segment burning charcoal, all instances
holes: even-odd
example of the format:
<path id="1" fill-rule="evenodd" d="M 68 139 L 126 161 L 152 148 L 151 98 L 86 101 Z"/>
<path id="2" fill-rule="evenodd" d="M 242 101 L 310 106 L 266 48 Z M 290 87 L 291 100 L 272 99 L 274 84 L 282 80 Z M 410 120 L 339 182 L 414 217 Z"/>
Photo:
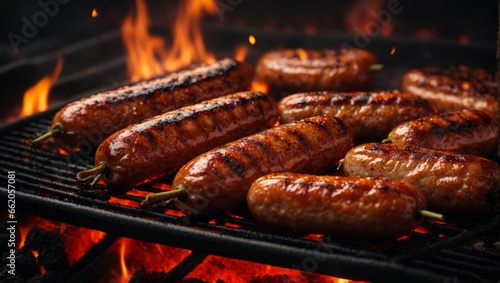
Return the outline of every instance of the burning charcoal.
<path id="1" fill-rule="evenodd" d="M 284 274 L 282 275 L 275 275 L 271 276 L 271 275 L 258 276 L 252 279 L 249 283 L 295 283 L 295 281 L 291 279 L 288 275 Z"/>
<path id="2" fill-rule="evenodd" d="M 2 256 L 2 262 L 6 269 L 5 274 L 8 276 L 12 277 L 29 278 L 39 273 L 39 268 L 36 262 L 35 257 L 31 251 L 23 248 L 24 249 L 16 250 L 15 259 L 16 259 L 15 264 L 15 275 L 17 276 L 12 276 L 12 274 L 7 274 L 9 261 L 7 258 L 8 254 L 7 253 Z M 2 279 L 0 282 L 4 282 Z"/>
<path id="3" fill-rule="evenodd" d="M 39 266 L 37 264 L 36 259 L 33 253 L 27 249 L 23 248 L 16 251 L 16 273 L 20 274 L 22 278 L 30 278 L 34 276 L 40 272 Z M 1 260 L 6 264 L 8 263 L 4 255 Z M 3 282 L 5 281 L 0 281 Z"/>
<path id="4" fill-rule="evenodd" d="M 26 281 L 22 279 L 24 278 L 18 273 L 17 273 L 14 275 L 8 273 L 9 269 L 6 267 L 2 267 L 2 268 L 0 271 L 0 282 L 5 283 L 22 283 Z"/>
<path id="5" fill-rule="evenodd" d="M 96 238 L 101 238 L 104 234 L 98 231 L 94 231 L 81 227 L 63 224 L 55 224 L 48 227 L 40 228 L 36 226 L 31 229 L 26 238 L 25 247 L 39 252 L 38 262 L 47 269 L 60 270 L 73 265 L 95 244 Z"/>
<path id="6" fill-rule="evenodd" d="M 49 271 L 44 274 L 39 274 L 25 282 L 27 283 L 60 283 L 67 282 L 67 280 L 64 275 L 65 275 L 64 272 L 51 270 L 52 271 Z"/>
<path id="7" fill-rule="evenodd" d="M 59 270 L 64 269 L 68 267 L 68 260 L 64 249 L 64 245 L 59 234 L 55 231 L 40 228 L 36 226 L 31 229 L 26 238 L 25 246 L 26 248 L 39 251 L 38 262 L 43 266 L 48 269 Z"/>
<path id="8" fill-rule="evenodd" d="M 183 279 L 183 280 L 179 282 L 182 283 L 206 283 L 208 282 L 199 279 L 193 278 L 185 278 L 187 279 Z"/>
<path id="9" fill-rule="evenodd" d="M 129 283 L 153 283 L 157 282 L 161 279 L 166 275 L 165 272 L 146 272 L 146 271 L 141 269 L 141 270 L 135 272 L 131 278 L 130 277 Z"/>

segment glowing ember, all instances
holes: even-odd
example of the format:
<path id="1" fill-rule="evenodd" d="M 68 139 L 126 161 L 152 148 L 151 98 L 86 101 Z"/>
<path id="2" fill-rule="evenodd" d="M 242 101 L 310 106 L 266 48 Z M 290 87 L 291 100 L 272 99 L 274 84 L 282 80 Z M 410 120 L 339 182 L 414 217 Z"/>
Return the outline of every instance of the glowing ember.
<path id="1" fill-rule="evenodd" d="M 92 18 L 94 18 L 98 17 L 98 13 L 96 9 L 94 8 L 92 11 L 92 12 L 91 16 L 92 14 Z"/>
<path id="2" fill-rule="evenodd" d="M 396 47 L 395 46 L 393 47 L 392 48 L 390 52 L 390 55 L 394 55 L 396 51 Z"/>
<path id="3" fill-rule="evenodd" d="M 57 60 L 57 64 L 55 69 L 53 73 L 44 77 L 40 81 L 30 88 L 24 93 L 22 108 L 20 116 L 26 116 L 42 111 L 46 110 L 48 107 L 48 97 L 50 89 L 54 82 L 58 79 L 62 69 L 63 65 L 62 57 L 60 55 Z"/>
<path id="4" fill-rule="evenodd" d="M 110 197 L 108 201 L 109 203 L 118 204 L 131 207 L 135 207 L 138 208 L 139 206 L 139 204 L 135 201 L 130 200 L 126 199 L 123 199 L 115 197 Z"/>
<path id="5" fill-rule="evenodd" d="M 128 70 L 131 80 L 135 80 L 144 79 L 170 71 L 176 70 L 193 62 L 214 62 L 215 58 L 212 54 L 208 53 L 205 49 L 200 26 L 201 17 L 205 13 L 215 14 L 217 11 L 217 6 L 213 0 L 196 0 L 180 1 L 176 19 L 173 26 L 173 43 L 169 48 L 163 38 L 151 35 L 148 30 L 149 25 L 147 8 L 144 0 L 136 0 L 137 11 L 136 15 L 131 14 L 127 16 L 122 25 L 122 35 L 128 54 Z"/>
<path id="6" fill-rule="evenodd" d="M 250 35 L 248 39 L 248 40 L 251 45 L 255 45 L 256 41 L 256 38 L 252 35 Z"/>
<path id="7" fill-rule="evenodd" d="M 425 234 L 429 234 L 429 231 L 425 228 L 421 226 L 420 226 L 414 229 L 415 234 L 416 233 Z"/>
<path id="8" fill-rule="evenodd" d="M 260 282 L 307 282 L 330 283 L 355 283 L 355 281 L 315 274 L 302 271 L 289 269 L 261 264 L 239 260 L 225 258 L 217 256 L 208 256 L 205 260 L 186 276 L 186 278 L 194 278 L 208 282 L 251 282 L 255 281 Z"/>

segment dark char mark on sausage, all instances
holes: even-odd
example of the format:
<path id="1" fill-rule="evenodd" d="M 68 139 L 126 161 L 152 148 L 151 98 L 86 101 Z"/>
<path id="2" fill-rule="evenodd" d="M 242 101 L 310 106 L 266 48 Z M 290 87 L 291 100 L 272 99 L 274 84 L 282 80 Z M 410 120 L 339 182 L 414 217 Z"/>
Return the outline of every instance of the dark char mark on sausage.
<path id="1" fill-rule="evenodd" d="M 233 60 L 228 60 L 223 64 L 219 64 L 219 68 L 211 68 L 204 73 L 196 76 L 189 75 L 182 78 L 182 80 L 176 79 L 166 80 L 166 84 L 160 77 L 157 84 L 153 84 L 148 88 L 144 87 L 135 92 L 131 91 L 124 91 L 124 98 L 116 96 L 111 96 L 106 98 L 106 103 L 113 104 L 121 101 L 125 98 L 126 100 L 131 101 L 136 99 L 139 101 L 148 99 L 145 94 L 153 92 L 157 93 L 158 92 L 169 91 L 175 88 L 189 86 L 199 81 L 216 77 L 222 75 L 237 66 L 237 62 Z M 194 94 L 190 94 L 188 95 L 194 96 Z M 176 103 L 176 99 L 172 100 Z M 154 79 L 148 79 L 151 80 L 156 80 Z"/>

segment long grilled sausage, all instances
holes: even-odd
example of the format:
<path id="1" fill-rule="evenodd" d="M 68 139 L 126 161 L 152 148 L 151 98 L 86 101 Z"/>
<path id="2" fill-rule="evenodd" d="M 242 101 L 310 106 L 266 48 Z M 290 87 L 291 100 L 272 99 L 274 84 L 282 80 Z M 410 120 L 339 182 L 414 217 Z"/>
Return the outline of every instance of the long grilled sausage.
<path id="1" fill-rule="evenodd" d="M 477 156 L 456 154 L 451 152 L 394 144 L 369 143 L 357 146 L 349 151 L 346 155 L 343 162 L 343 171 L 348 176 L 375 177 L 385 177 L 409 182 L 423 191 L 427 199 L 430 209 L 439 212 L 465 214 L 477 214 L 485 212 L 492 207 L 493 203 L 491 198 L 500 187 L 500 166 L 493 161 Z"/>
<path id="2" fill-rule="evenodd" d="M 381 178 L 368 178 L 308 175 L 289 173 L 282 173 L 263 176 L 254 182 L 247 193 L 247 202 L 250 212 L 257 220 L 265 225 L 276 228 L 299 233 L 330 234 L 352 238 L 395 238 L 409 234 L 416 226 L 420 222 L 419 211 L 426 208 L 426 200 L 421 190 L 406 182 Z"/>
<path id="3" fill-rule="evenodd" d="M 400 93 L 396 91 L 390 92 L 360 92 L 342 93 L 325 91 L 323 92 L 317 92 L 299 93 L 288 96 L 279 101 L 278 107 L 282 121 L 287 122 L 318 115 L 326 115 L 340 118 L 351 125 L 354 131 L 356 139 L 367 141 L 380 141 L 385 138 L 392 128 L 405 121 L 436 113 L 435 107 L 425 100 L 413 95 L 409 94 Z"/>
<path id="4" fill-rule="evenodd" d="M 464 110 L 454 112 L 442 113 L 438 115 L 433 115 L 402 123 L 396 127 L 389 133 L 388 138 L 391 142 L 400 144 L 430 148 L 434 149 L 452 151 L 458 153 L 485 156 L 492 153 L 496 149 L 499 133 L 497 118 L 485 111 L 477 110 Z"/>
<path id="5" fill-rule="evenodd" d="M 56 142 L 63 147 L 85 147 L 95 148 L 107 137 L 113 133 L 125 127 L 156 115 L 207 100 L 247 89 L 253 77 L 254 73 L 252 66 L 244 62 L 239 62 L 232 59 L 224 59 L 212 64 L 205 64 L 195 65 L 185 70 L 148 80 L 139 82 L 114 90 L 106 91 L 74 102 L 69 104 L 56 113 L 49 133 L 53 133 Z M 36 141 L 34 145 L 39 145 L 41 141 Z"/>
<path id="6" fill-rule="evenodd" d="M 278 49 L 265 53 L 258 61 L 256 67 L 256 80 L 267 83 L 271 90 L 285 95 L 302 91 L 320 91 L 324 90 L 347 91 L 353 91 L 364 90 L 368 88 L 372 81 L 372 75 L 370 70 L 370 66 L 376 63 L 377 59 L 373 53 L 367 50 L 361 49 L 352 49 L 324 50 L 320 51 L 299 49 Z"/>
<path id="7" fill-rule="evenodd" d="M 141 123 L 130 126 L 115 133 L 105 140 L 97 149 L 94 160 L 96 167 L 92 169 L 78 173 L 77 178 L 82 181 L 90 180 L 95 181 L 102 176 L 108 186 L 128 189 L 177 170 L 188 161 L 198 155 L 215 147 L 273 126 L 278 121 L 278 114 L 276 106 L 272 98 L 267 95 L 257 92 L 240 92 L 179 109 L 148 119 Z"/>
<path id="8" fill-rule="evenodd" d="M 182 188 L 184 196 L 175 199 L 175 203 L 180 209 L 189 213 L 200 214 L 222 212 L 233 208 L 244 201 L 248 190 L 252 182 L 258 178 L 269 173 L 289 171 L 303 173 L 317 173 L 338 162 L 353 145 L 354 140 L 352 130 L 349 125 L 337 118 L 320 116 L 305 119 L 293 123 L 281 125 L 221 146 L 205 153 L 195 158 L 181 168 L 177 173 L 172 184 L 172 188 Z"/>
<path id="9" fill-rule="evenodd" d="M 497 98 L 498 88 L 496 75 L 483 69 L 472 69 L 465 66 L 452 66 L 448 68 L 436 67 L 429 67 L 418 69 L 412 69 L 405 74 L 402 79 L 402 88 L 404 92 L 412 93 L 430 101 L 435 104 L 439 112 L 448 112 L 466 109 L 471 109 L 486 110 L 494 115 L 498 114 L 499 108 Z"/>

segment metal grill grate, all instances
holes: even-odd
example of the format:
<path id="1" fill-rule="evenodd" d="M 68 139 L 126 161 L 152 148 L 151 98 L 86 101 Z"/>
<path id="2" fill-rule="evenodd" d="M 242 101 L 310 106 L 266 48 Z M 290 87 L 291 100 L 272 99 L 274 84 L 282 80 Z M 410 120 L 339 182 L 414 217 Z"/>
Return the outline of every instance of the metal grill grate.
<path id="1" fill-rule="evenodd" d="M 16 199 L 18 209 L 47 218 L 103 231 L 113 234 L 185 248 L 201 252 L 297 269 L 341 277 L 378 282 L 445 282 L 498 282 L 500 275 L 500 216 L 498 212 L 476 218 L 455 218 L 446 223 L 427 221 L 422 226 L 427 232 L 414 231 L 409 238 L 385 242 L 355 243 L 329 236 L 320 237 L 288 235 L 267 229 L 257 224 L 243 207 L 227 215 L 209 216 L 184 215 L 171 204 L 163 204 L 150 210 L 138 209 L 137 205 L 146 193 L 161 191 L 156 185 L 145 185 L 126 193 L 107 190 L 104 185 L 97 185 L 95 190 L 87 190 L 74 180 L 76 172 L 91 167 L 93 155 L 75 154 L 65 155 L 50 143 L 38 150 L 31 150 L 23 141 L 47 130 L 57 108 L 47 112 L 24 119 L 0 129 L 0 162 L 2 185 L 7 182 L 7 171 L 16 171 Z M 171 176 L 155 184 L 169 184 Z M 0 192 L 4 197 L 7 193 L 4 184 Z"/>

